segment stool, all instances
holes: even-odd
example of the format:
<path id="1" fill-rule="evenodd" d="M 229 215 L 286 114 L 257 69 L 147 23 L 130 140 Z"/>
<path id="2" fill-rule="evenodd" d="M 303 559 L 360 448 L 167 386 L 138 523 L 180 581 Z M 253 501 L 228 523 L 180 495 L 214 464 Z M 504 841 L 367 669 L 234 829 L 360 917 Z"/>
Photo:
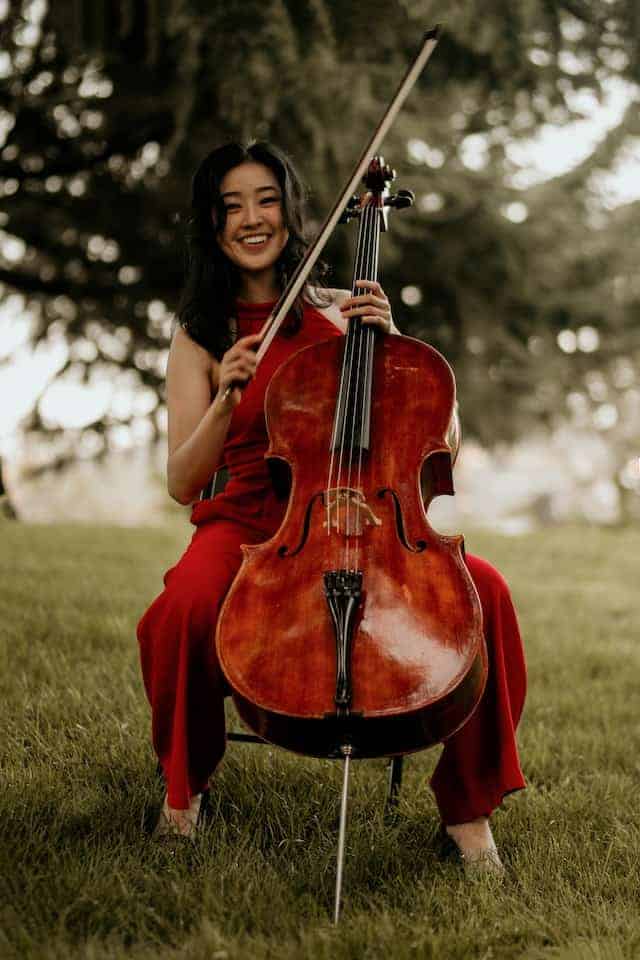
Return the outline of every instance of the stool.
<path id="1" fill-rule="evenodd" d="M 389 811 L 393 809 L 397 804 L 402 781 L 403 761 L 403 756 L 395 756 L 389 758 L 389 767 L 387 793 L 385 804 L 385 810 Z M 267 741 L 257 735 L 232 731 L 227 733 L 227 741 L 245 742 L 270 745 Z"/>

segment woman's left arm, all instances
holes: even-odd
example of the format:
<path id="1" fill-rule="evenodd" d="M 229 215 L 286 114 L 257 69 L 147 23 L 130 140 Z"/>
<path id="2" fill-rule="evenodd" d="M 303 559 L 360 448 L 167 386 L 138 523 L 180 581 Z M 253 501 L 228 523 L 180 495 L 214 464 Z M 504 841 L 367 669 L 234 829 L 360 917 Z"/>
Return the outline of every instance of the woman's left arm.
<path id="1" fill-rule="evenodd" d="M 361 316 L 363 324 L 368 324 L 376 327 L 386 334 L 400 334 L 393 321 L 390 303 L 380 284 L 376 281 L 364 280 L 357 280 L 355 286 L 366 289 L 370 292 L 346 299 L 340 307 L 342 315 L 346 318 L 353 316 Z"/>

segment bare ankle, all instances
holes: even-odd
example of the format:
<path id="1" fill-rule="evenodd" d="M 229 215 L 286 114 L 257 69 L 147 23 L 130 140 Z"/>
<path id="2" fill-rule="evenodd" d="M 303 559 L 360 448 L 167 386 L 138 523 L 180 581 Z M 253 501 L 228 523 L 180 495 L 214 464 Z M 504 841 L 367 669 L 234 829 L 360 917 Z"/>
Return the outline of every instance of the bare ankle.
<path id="1" fill-rule="evenodd" d="M 480 817 L 473 820 L 457 824 L 446 826 L 446 832 L 450 836 L 457 846 L 463 862 L 466 868 L 492 873 L 501 874 L 504 869 L 491 830 L 488 817 Z"/>
<path id="2" fill-rule="evenodd" d="M 198 794 L 190 798 L 190 804 L 188 808 L 184 809 L 170 807 L 168 800 L 168 795 L 165 794 L 162 811 L 161 821 L 164 820 L 164 824 L 161 831 L 178 834 L 189 837 L 193 835 L 197 827 L 198 819 L 202 798 L 202 794 Z"/>
<path id="3" fill-rule="evenodd" d="M 495 850 L 496 848 L 488 817 L 484 816 L 465 822 L 446 826 L 446 831 L 453 839 L 464 854 L 469 852 L 489 850 Z"/>

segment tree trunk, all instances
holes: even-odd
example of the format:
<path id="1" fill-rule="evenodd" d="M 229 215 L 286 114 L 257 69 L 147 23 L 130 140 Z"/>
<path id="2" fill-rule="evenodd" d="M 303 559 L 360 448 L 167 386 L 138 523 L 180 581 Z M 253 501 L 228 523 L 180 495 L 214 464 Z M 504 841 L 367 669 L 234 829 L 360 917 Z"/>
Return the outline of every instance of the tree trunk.
<path id="1" fill-rule="evenodd" d="M 17 520 L 18 516 L 17 512 L 12 502 L 5 486 L 3 475 L 3 467 L 2 460 L 0 457 L 0 515 L 6 519 Z"/>

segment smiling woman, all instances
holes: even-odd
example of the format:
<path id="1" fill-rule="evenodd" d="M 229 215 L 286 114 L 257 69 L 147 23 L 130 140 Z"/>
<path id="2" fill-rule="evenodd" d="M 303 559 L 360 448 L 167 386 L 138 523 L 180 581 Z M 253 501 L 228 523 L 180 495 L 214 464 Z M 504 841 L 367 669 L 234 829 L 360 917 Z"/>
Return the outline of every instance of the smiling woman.
<path id="1" fill-rule="evenodd" d="M 396 333 L 387 296 L 375 280 L 355 279 L 357 294 L 321 288 L 317 274 L 306 286 L 257 367 L 256 352 L 264 323 L 305 251 L 303 187 L 290 161 L 276 149 L 262 142 L 245 148 L 233 143 L 207 155 L 193 178 L 193 214 L 190 222 L 188 278 L 178 309 L 179 324 L 172 340 L 167 371 L 168 425 L 168 486 L 171 496 L 183 504 L 194 503 L 190 519 L 197 529 L 186 552 L 164 577 L 165 588 L 142 617 L 138 629 L 144 685 L 152 708 L 153 742 L 166 779 L 167 792 L 156 836 L 194 836 L 209 778 L 225 750 L 224 695 L 229 691 L 217 657 L 214 639 L 220 608 L 242 562 L 241 546 L 267 541 L 280 528 L 288 503 L 273 483 L 265 456 L 269 441 L 264 410 L 265 391 L 279 366 L 304 347 L 343 335 L 351 318 L 376 327 L 381 334 Z M 448 740 L 432 782 L 444 823 L 467 861 L 484 862 L 493 870 L 501 867 L 487 818 L 506 793 L 524 786 L 514 734 L 524 700 L 524 663 L 517 623 L 506 583 L 488 563 L 468 555 L 467 562 L 481 599 L 491 660 L 487 694 L 466 726 Z M 210 500 L 197 498 L 221 463 L 228 467 L 229 479 L 225 489 Z"/>
<path id="2" fill-rule="evenodd" d="M 259 142 L 246 147 L 234 142 L 211 152 L 202 161 L 192 180 L 192 211 L 187 230 L 188 273 L 177 311 L 180 324 L 193 340 L 219 359 L 234 341 L 236 299 L 257 303 L 278 297 L 307 248 L 304 223 L 305 189 L 289 159 L 273 145 Z M 289 332 L 293 334 L 301 316 L 303 299 L 321 306 L 329 305 L 334 297 L 319 290 L 326 268 L 321 265 L 312 274 L 300 302 L 295 307 Z"/>
<path id="3" fill-rule="evenodd" d="M 283 220 L 280 187 L 273 172 L 261 164 L 247 162 L 229 171 L 223 180 L 221 194 L 225 212 L 225 221 L 219 235 L 220 248 L 240 271 L 242 280 L 239 292 L 242 298 L 248 301 L 252 299 L 252 288 L 258 286 L 261 297 L 267 291 L 263 289 L 265 280 L 269 283 L 272 254 L 279 257 L 289 239 L 289 232 Z M 268 292 L 275 298 L 279 292 L 277 288 Z M 216 224 L 216 215 L 214 210 L 212 218 Z"/>
<path id="4" fill-rule="evenodd" d="M 168 489 L 172 497 L 183 504 L 192 503 L 225 457 L 224 449 L 231 413 L 242 397 L 241 387 L 254 376 L 260 312 L 265 319 L 306 250 L 304 202 L 306 190 L 288 157 L 268 143 L 255 143 L 246 147 L 233 143 L 213 151 L 202 162 L 193 179 L 193 211 L 188 231 L 189 271 L 184 291 L 178 307 L 179 326 L 170 349 L 167 377 L 169 421 Z M 370 288 L 370 293 L 351 298 L 348 291 L 331 291 L 321 287 L 322 267 L 312 273 L 281 332 L 289 352 L 326 335 L 345 332 L 347 317 L 356 315 L 388 332 L 393 331 L 389 302 L 379 286 L 364 279 L 359 286 Z M 250 325 L 246 314 L 253 309 L 258 311 Z M 310 316 L 319 327 L 305 322 Z"/>

